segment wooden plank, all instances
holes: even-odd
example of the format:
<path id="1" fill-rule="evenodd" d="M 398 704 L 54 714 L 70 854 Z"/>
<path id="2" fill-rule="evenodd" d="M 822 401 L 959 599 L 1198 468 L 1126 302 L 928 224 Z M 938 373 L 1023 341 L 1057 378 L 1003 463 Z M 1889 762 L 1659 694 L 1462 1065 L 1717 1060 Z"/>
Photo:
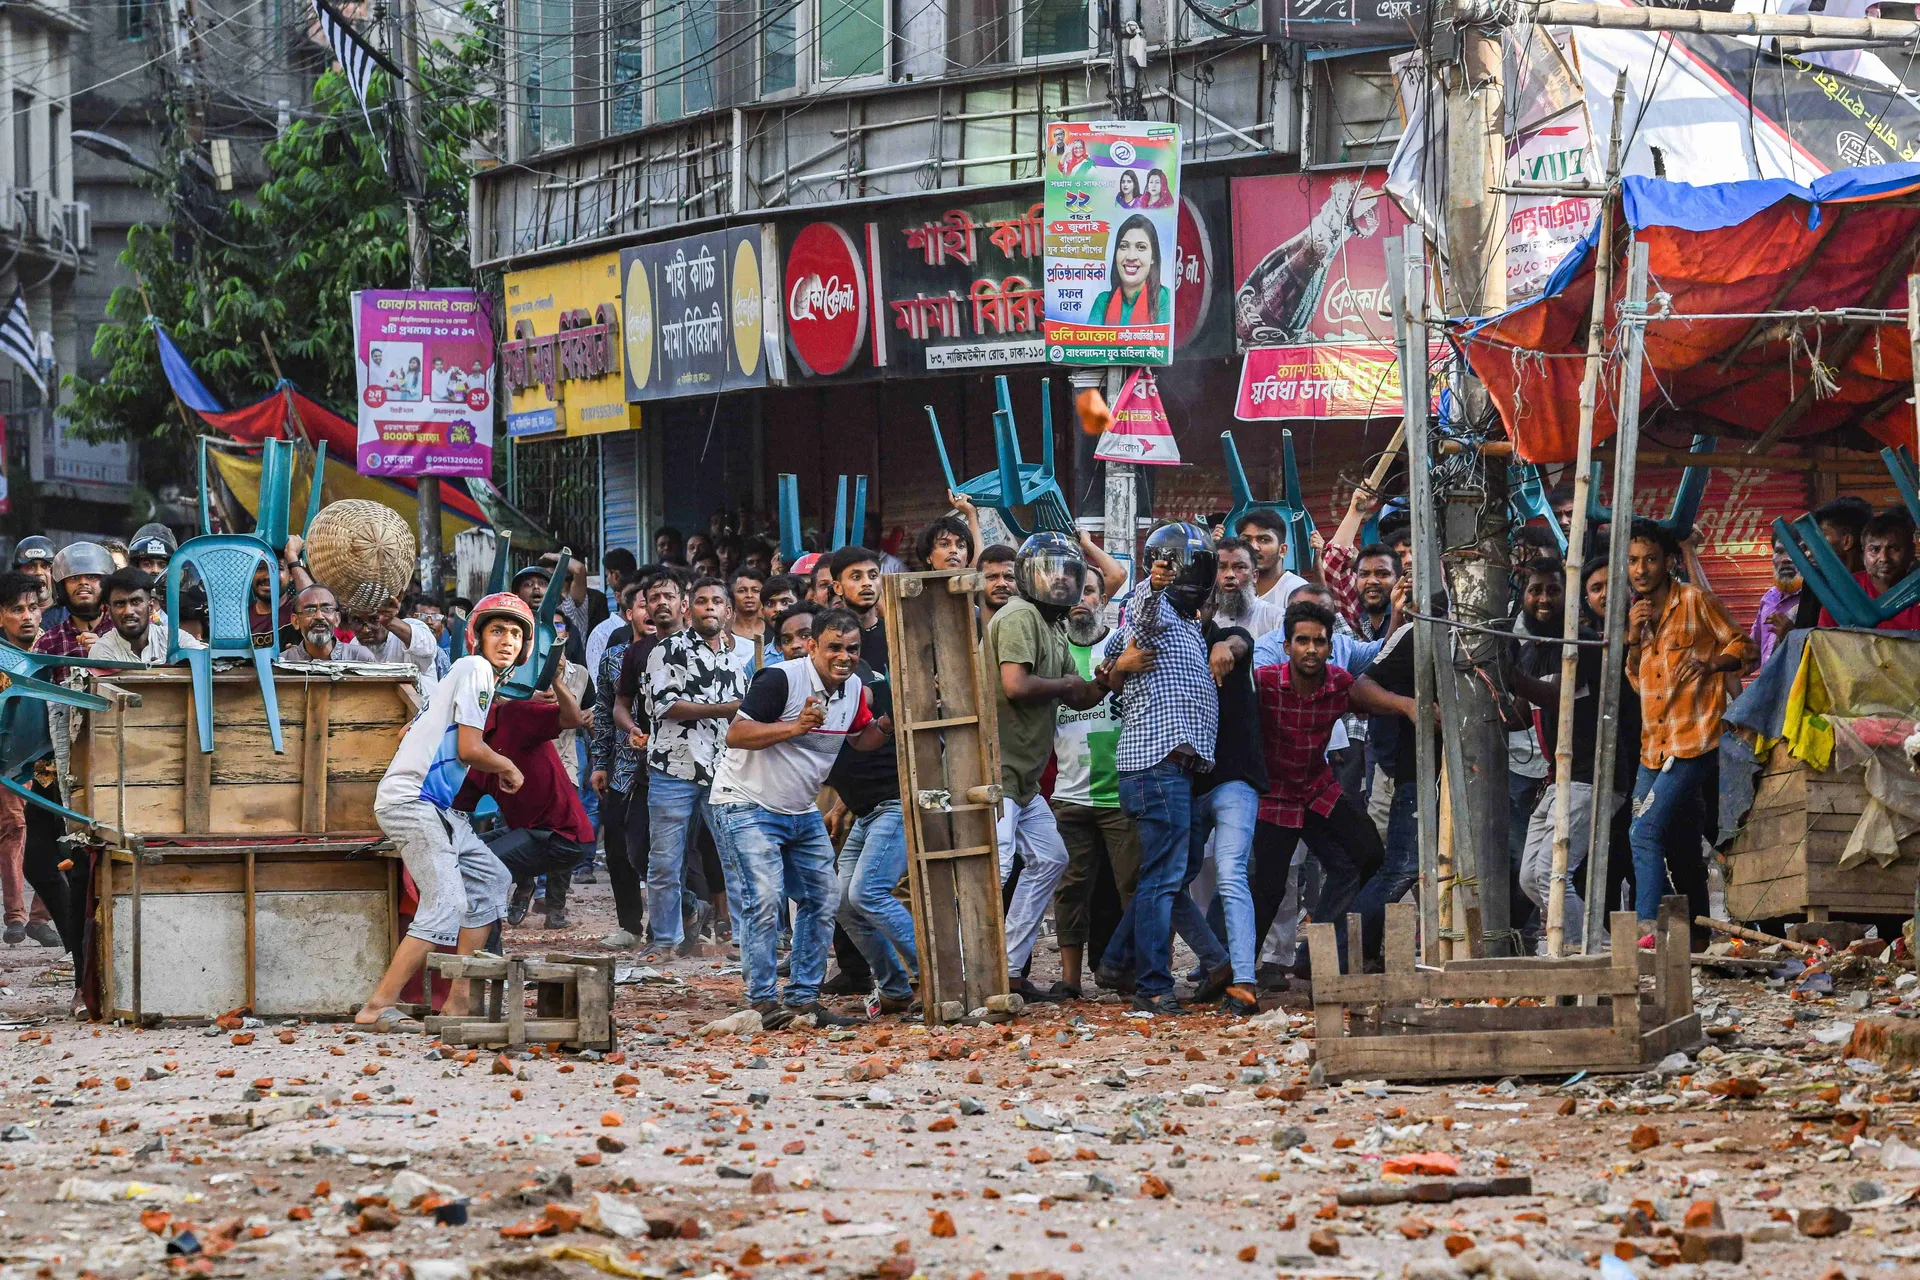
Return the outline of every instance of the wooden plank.
<path id="1" fill-rule="evenodd" d="M 256 1006 L 256 870 L 254 854 L 249 850 L 243 857 L 244 897 L 243 946 L 243 964 L 245 1003 L 250 1010 Z"/>
<path id="2" fill-rule="evenodd" d="M 1612 912 L 1610 919 L 1610 950 L 1613 977 L 1616 987 L 1613 997 L 1613 1034 L 1616 1046 L 1631 1058 L 1638 1053 L 1639 1007 L 1638 921 L 1633 911 Z"/>
<path id="3" fill-rule="evenodd" d="M 254 862 L 255 892 L 323 892 L 378 891 L 388 888 L 390 860 L 381 858 L 329 859 L 282 858 L 262 853 Z M 144 891 L 148 893 L 245 893 L 246 874 L 243 856 L 226 856 L 214 860 L 170 859 L 144 868 Z M 111 892 L 130 892 L 130 876 L 115 876 Z"/>
<path id="4" fill-rule="evenodd" d="M 129 794 L 129 812 L 126 819 L 136 830 L 159 831 L 205 832 L 211 830 L 211 779 L 212 755 L 201 751 L 191 708 L 192 698 L 188 695 L 189 713 L 179 732 L 181 746 L 183 782 L 179 792 L 179 815 L 175 825 L 140 825 L 133 816 L 133 797 Z M 159 807 L 166 807 L 163 799 Z"/>
<path id="5" fill-rule="evenodd" d="M 925 859 L 943 859 L 948 860 L 983 856 L 993 858 L 995 865 L 995 872 L 997 878 L 997 848 L 990 845 L 983 845 L 964 848 L 926 851 L 921 856 Z"/>
<path id="6" fill-rule="evenodd" d="M 519 1019 L 518 1039 L 511 1016 L 513 1008 L 510 1000 L 509 1021 L 454 1020 L 435 1018 L 427 1020 L 427 1030 L 450 1044 L 483 1045 L 520 1045 L 530 1043 L 578 1043 L 578 1023 L 571 1019 Z"/>
<path id="7" fill-rule="evenodd" d="M 1654 1063 L 1674 1052 L 1686 1052 L 1698 1048 L 1704 1040 L 1699 1014 L 1690 1012 L 1674 1020 L 1657 1025 L 1641 1034 L 1641 1062 Z"/>
<path id="8" fill-rule="evenodd" d="M 581 968 L 576 979 L 575 1000 L 575 1015 L 578 1025 L 577 1042 L 583 1047 L 607 1052 L 615 1047 L 611 1015 L 612 997 L 612 960 L 609 956 L 603 962 Z"/>
<path id="9" fill-rule="evenodd" d="M 1379 1019 L 1386 1034 L 1396 1034 L 1406 1031 L 1454 1033 L 1522 1033 L 1613 1027 L 1613 1016 L 1610 1006 L 1535 1005 L 1531 1006 L 1447 1005 L 1430 1007 L 1384 1008 Z"/>
<path id="10" fill-rule="evenodd" d="M 326 831 L 329 743 L 328 738 L 331 689 L 322 685 L 307 685 L 305 692 L 304 722 L 300 763 L 302 789 L 301 830 L 311 832 Z"/>
<path id="11" fill-rule="evenodd" d="M 1322 1038 L 1316 1042 L 1316 1054 L 1329 1080 L 1390 1076 L 1399 1079 L 1434 1079 L 1521 1074 L 1563 1074 L 1584 1069 L 1639 1065 L 1640 1055 L 1637 1026 L 1633 1038 L 1623 1042 L 1612 1029 L 1575 1029 L 1550 1033 L 1497 1035 L 1478 1033 Z"/>
<path id="12" fill-rule="evenodd" d="M 1729 885 L 1726 889 L 1726 903 L 1729 916 L 1736 921 L 1766 920 L 1781 916 L 1802 914 L 1807 896 L 1805 876 L 1780 878 L 1752 885 Z M 1909 895 L 1907 910 L 1912 909 Z"/>
<path id="13" fill-rule="evenodd" d="M 1346 1043 L 1344 1005 L 1326 992 L 1341 980 L 1337 941 L 1333 925 L 1326 923 L 1309 923 L 1306 929 L 1312 975 L 1311 992 L 1314 1001 L 1316 1054 L 1324 1062 L 1331 1046 Z"/>
<path id="14" fill-rule="evenodd" d="M 1759 884 L 1784 876 L 1804 874 L 1806 866 L 1804 842 L 1796 841 L 1774 846 L 1744 848 L 1743 841 L 1727 854 L 1725 863 L 1729 885 Z"/>
<path id="15" fill-rule="evenodd" d="M 506 1023 L 507 1043 L 511 1045 L 527 1044 L 527 1020 L 525 1016 L 525 962 L 518 958 L 510 958 L 507 962 L 504 996 L 506 1004 Z"/>
<path id="16" fill-rule="evenodd" d="M 95 914 L 96 958 L 101 987 L 101 1008 L 112 1018 L 116 1012 L 114 977 L 113 886 L 113 859 L 103 855 L 95 858 L 93 869 L 96 904 Z"/>
<path id="17" fill-rule="evenodd" d="M 1638 970 L 1622 978 L 1614 965 L 1602 970 L 1588 966 L 1560 967 L 1547 958 L 1539 958 L 1536 965 L 1525 968 L 1455 971 L 1450 964 L 1443 970 L 1426 970 L 1411 974 L 1354 975 L 1323 979 L 1316 961 L 1313 983 L 1315 1000 L 1347 1004 L 1376 1003 L 1407 1005 L 1426 1000 L 1478 1000 L 1498 998 L 1619 995 L 1637 991 Z M 1634 958 L 1630 947 L 1626 959 L 1631 963 Z"/>

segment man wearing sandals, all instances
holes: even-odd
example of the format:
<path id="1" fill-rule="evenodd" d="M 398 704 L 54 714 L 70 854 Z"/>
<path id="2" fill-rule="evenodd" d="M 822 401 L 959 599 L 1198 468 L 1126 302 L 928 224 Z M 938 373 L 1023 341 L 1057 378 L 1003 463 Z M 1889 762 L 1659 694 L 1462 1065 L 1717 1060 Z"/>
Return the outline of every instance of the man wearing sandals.
<path id="1" fill-rule="evenodd" d="M 480 949 L 495 921 L 504 915 L 512 879 L 508 870 L 473 832 L 468 816 L 451 808 L 470 769 L 498 776 L 497 790 L 511 795 L 524 782 L 519 767 L 484 741 L 488 712 L 502 682 L 531 642 L 535 621 L 531 608 L 511 593 L 494 593 L 476 603 L 466 626 L 470 655 L 452 664 L 408 729 L 377 790 L 374 815 L 384 833 L 394 841 L 419 894 L 415 914 L 380 983 L 355 1018 L 356 1024 L 391 1029 L 416 1029 L 397 1012 L 400 992 L 435 947 L 453 945 L 462 956 Z M 468 982 L 452 981 L 441 1013 L 464 1017 L 468 1006 Z"/>

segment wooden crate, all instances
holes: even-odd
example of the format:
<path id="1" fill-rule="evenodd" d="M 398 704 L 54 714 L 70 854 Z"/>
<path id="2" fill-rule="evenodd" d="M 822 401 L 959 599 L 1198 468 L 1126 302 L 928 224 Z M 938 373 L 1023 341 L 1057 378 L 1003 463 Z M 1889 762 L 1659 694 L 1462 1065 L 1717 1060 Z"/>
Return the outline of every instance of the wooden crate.
<path id="1" fill-rule="evenodd" d="M 1009 992 L 995 820 L 1000 793 L 995 702 L 984 671 L 975 613 L 983 583 L 977 572 L 890 574 L 883 579 L 882 610 L 888 632 L 895 731 L 907 841 L 911 905 L 918 942 L 921 1000 L 929 1023 L 968 1013 Z"/>
<path id="2" fill-rule="evenodd" d="M 1792 756 L 1784 743 L 1775 745 L 1756 783 L 1755 798 L 1746 823 L 1725 854 L 1727 911 L 1732 919 L 1750 921 L 1796 916 L 1818 921 L 1840 916 L 1907 915 L 1913 912 L 1915 883 L 1920 880 L 1920 832 L 1908 837 L 1900 846 L 1901 857 L 1888 868 L 1869 861 L 1843 871 L 1837 865 L 1868 799 L 1861 769 L 1821 771 Z"/>
<path id="3" fill-rule="evenodd" d="M 454 1045 L 509 1046 L 557 1042 L 573 1048 L 609 1052 L 616 1046 L 611 1015 L 614 974 L 614 957 L 550 954 L 542 960 L 477 953 L 469 956 L 434 954 L 427 958 L 427 970 L 450 980 L 464 978 L 479 985 L 469 991 L 470 1007 L 478 1012 L 466 1017 L 430 1016 L 424 1022 L 426 1032 Z M 535 1009 L 529 1018 L 524 1001 L 529 987 L 535 992 Z"/>
<path id="4" fill-rule="evenodd" d="M 184 668 L 157 668 L 96 678 L 92 687 L 113 703 L 107 710 L 84 713 L 73 753 L 72 807 L 96 820 L 94 937 L 102 1008 L 110 1018 L 208 1018 L 242 1005 L 264 1016 L 340 1015 L 356 1008 L 383 972 L 398 940 L 399 865 L 373 818 L 373 794 L 418 704 L 411 676 L 328 676 L 282 668 L 274 672 L 285 751 L 272 751 L 257 681 L 251 668 L 214 675 L 214 751 L 199 750 L 190 677 Z"/>
<path id="5" fill-rule="evenodd" d="M 216 673 L 214 679 L 214 750 L 199 750 L 190 677 L 184 667 L 147 670 L 116 672 L 94 683 L 98 691 L 124 690 L 138 699 L 117 699 L 114 709 L 87 713 L 74 753 L 74 808 L 119 831 L 146 836 L 215 834 L 235 837 L 376 835 L 372 796 L 416 708 L 411 678 L 355 675 L 334 678 L 283 668 L 274 670 L 285 752 L 272 750 L 258 684 L 251 669 Z"/>
<path id="6" fill-rule="evenodd" d="M 1469 1078 L 1638 1069 L 1700 1042 L 1700 1022 L 1692 1007 L 1687 899 L 1675 896 L 1662 900 L 1653 953 L 1639 952 L 1634 912 L 1613 913 L 1610 954 L 1561 958 L 1505 957 L 1456 960 L 1436 969 L 1415 966 L 1415 905 L 1394 903 L 1387 908 L 1383 974 L 1341 973 L 1333 924 L 1308 925 L 1318 1061 L 1329 1080 L 1353 1078 L 1420 1079 Z M 1350 962 L 1357 966 L 1362 955 L 1358 915 L 1348 917 Z M 1642 968 L 1651 969 L 1651 992 L 1642 992 Z"/>

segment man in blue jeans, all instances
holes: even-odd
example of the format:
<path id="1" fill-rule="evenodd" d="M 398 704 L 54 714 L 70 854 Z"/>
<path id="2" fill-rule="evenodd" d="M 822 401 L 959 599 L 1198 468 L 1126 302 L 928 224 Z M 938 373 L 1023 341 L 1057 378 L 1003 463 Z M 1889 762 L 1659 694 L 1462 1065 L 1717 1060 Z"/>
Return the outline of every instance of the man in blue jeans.
<path id="1" fill-rule="evenodd" d="M 1217 561 L 1207 535 L 1195 525 L 1173 521 L 1150 534 L 1143 558 L 1149 573 L 1127 602 L 1128 629 L 1109 638 L 1097 679 L 1118 692 L 1123 727 L 1116 751 L 1121 806 L 1138 825 L 1143 860 L 1133 900 L 1102 961 L 1102 970 L 1117 970 L 1131 963 L 1138 971 L 1134 1008 L 1148 1012 L 1178 1015 L 1186 1009 L 1172 994 L 1171 937 L 1177 899 L 1184 899 L 1203 936 L 1211 936 L 1191 899 L 1181 891 L 1199 868 L 1191 859 L 1194 774 L 1213 768 L 1220 708 L 1197 615 L 1213 588 Z M 1128 648 L 1152 650 L 1145 670 L 1116 674 L 1116 665 Z"/>
<path id="2" fill-rule="evenodd" d="M 724 862 L 739 871 L 742 905 L 741 948 L 748 1000 L 768 1029 L 784 1026 L 798 1016 L 810 1016 L 816 1026 L 844 1026 L 856 1021 L 836 1014 L 818 1001 L 838 898 L 834 851 L 815 799 L 844 744 L 867 752 L 882 746 L 893 734 L 890 716 L 875 717 L 859 674 L 860 622 L 850 611 L 832 608 L 816 617 L 811 655 L 771 664 L 756 676 L 729 727 L 712 788 L 709 810 Z M 776 948 L 779 910 L 790 893 L 798 907 L 785 1001 L 779 999 Z"/>
<path id="3" fill-rule="evenodd" d="M 648 875 L 651 933 L 655 945 L 676 948 L 696 941 L 711 908 L 697 898 L 689 904 L 695 915 L 689 928 L 675 907 L 683 901 L 686 857 L 693 844 L 694 822 L 705 821 L 705 803 L 728 726 L 747 687 L 746 669 L 752 659 L 752 647 L 733 635 L 729 626 L 730 601 L 725 586 L 715 577 L 696 580 L 689 597 L 689 627 L 656 645 L 646 661 L 645 690 L 652 731 L 647 748 L 650 855 Z M 729 883 L 729 907 L 735 907 L 736 890 Z"/>

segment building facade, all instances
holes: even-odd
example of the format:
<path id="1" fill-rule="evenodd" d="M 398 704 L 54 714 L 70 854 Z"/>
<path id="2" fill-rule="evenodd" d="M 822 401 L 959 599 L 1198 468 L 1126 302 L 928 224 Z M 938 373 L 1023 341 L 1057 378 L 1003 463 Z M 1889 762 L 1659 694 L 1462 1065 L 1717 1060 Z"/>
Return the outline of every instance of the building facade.
<path id="1" fill-rule="evenodd" d="M 929 411 L 960 479 L 992 467 L 996 377 L 1005 376 L 1025 458 L 1040 457 L 1041 397 L 1050 403 L 1059 478 L 1079 512 L 1101 510 L 1099 469 L 1073 415 L 1068 369 L 1047 367 L 1039 333 L 1041 146 L 1048 123 L 1133 115 L 1181 125 L 1180 343 L 1158 383 L 1189 466 L 1162 477 L 1152 509 L 1189 515 L 1227 506 L 1219 433 L 1232 427 L 1242 345 L 1234 325 L 1236 242 L 1232 181 L 1329 167 L 1379 188 L 1402 123 L 1387 48 L 1411 44 L 1344 15 L 1329 29 L 1297 22 L 1283 0 L 1216 7 L 1199 0 L 1134 0 L 1115 9 L 1079 0 L 519 0 L 506 11 L 507 160 L 473 181 L 472 264 L 505 272 L 507 341 L 559 342 L 587 316 L 618 333 L 602 373 L 580 365 L 508 419 L 514 457 L 524 460 L 564 442 L 600 467 L 602 546 L 628 545 L 649 559 L 646 531 L 663 523 L 703 531 L 722 510 L 733 528 L 771 528 L 777 476 L 796 474 L 807 525 L 826 528 L 839 475 L 870 476 L 868 539 L 899 547 L 948 502 Z M 1384 416 L 1313 440 L 1311 473 L 1327 498 L 1391 433 Z M 1281 423 L 1240 424 L 1238 447 L 1258 490 L 1279 482 Z M 589 264 L 596 285 L 560 304 L 518 294 L 565 264 Z M 682 289 L 662 297 L 660 262 L 716 262 L 695 311 Z M 660 348 L 697 340 L 717 370 L 660 372 Z M 747 287 L 719 245 L 718 234 L 753 247 Z M 632 286 L 637 259 L 653 261 L 644 298 Z M 726 330 L 683 325 L 716 314 Z"/>

